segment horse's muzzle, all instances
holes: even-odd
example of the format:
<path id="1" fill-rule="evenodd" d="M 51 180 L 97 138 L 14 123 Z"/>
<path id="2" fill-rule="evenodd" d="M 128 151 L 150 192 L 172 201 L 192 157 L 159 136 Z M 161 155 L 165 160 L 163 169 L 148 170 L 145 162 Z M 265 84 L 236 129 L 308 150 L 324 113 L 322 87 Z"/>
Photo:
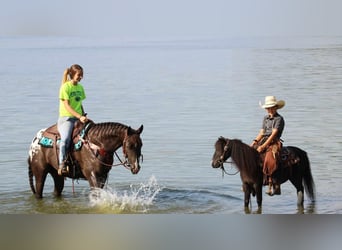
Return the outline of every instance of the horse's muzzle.
<path id="1" fill-rule="evenodd" d="M 220 160 L 212 160 L 211 164 L 213 168 L 219 168 L 223 166 L 223 162 Z"/>
<path id="2" fill-rule="evenodd" d="M 139 163 L 137 160 L 135 163 L 130 165 L 130 169 L 132 173 L 132 174 L 136 174 L 140 171 L 140 167 L 141 168 Z"/>

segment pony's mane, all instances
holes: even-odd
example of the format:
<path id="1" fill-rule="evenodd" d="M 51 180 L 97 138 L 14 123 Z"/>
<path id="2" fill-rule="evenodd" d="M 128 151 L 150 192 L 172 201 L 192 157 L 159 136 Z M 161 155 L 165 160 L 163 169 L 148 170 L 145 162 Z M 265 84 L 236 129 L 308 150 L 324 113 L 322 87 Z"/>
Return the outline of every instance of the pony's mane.
<path id="1" fill-rule="evenodd" d="M 104 122 L 102 123 L 94 123 L 91 127 L 89 131 L 89 135 L 96 135 L 97 138 L 101 138 L 114 135 L 120 133 L 122 133 L 128 129 L 128 126 L 120 123 L 114 122 Z"/>
<path id="2" fill-rule="evenodd" d="M 234 162 L 241 172 L 241 170 L 245 170 L 251 173 L 255 172 L 259 167 L 260 169 L 259 162 L 259 155 L 257 151 L 255 149 L 244 143 L 241 140 L 237 139 L 231 139 L 233 140 L 229 140 L 229 147 L 231 147 L 231 157 Z"/>

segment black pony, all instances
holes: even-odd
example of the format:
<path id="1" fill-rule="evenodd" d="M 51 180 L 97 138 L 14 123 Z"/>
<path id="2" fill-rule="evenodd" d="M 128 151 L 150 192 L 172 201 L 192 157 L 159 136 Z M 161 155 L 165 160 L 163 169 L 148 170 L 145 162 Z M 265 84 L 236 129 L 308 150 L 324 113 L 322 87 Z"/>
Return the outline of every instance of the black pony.
<path id="1" fill-rule="evenodd" d="M 29 181 L 31 189 L 37 198 L 42 198 L 44 185 L 48 173 L 53 177 L 54 183 L 54 192 L 56 196 L 60 196 L 64 187 L 64 178 L 67 177 L 74 179 L 84 179 L 88 180 L 90 187 L 94 187 L 103 188 L 108 176 L 108 172 L 112 169 L 114 159 L 113 156 L 117 149 L 122 147 L 125 161 L 118 163 L 130 169 L 133 174 L 137 174 L 140 169 L 140 162 L 142 143 L 140 135 L 143 130 L 143 124 L 139 129 L 135 130 L 130 127 L 123 124 L 110 122 L 98 123 L 89 122 L 85 127 L 80 123 L 75 124 L 73 139 L 73 150 L 69 153 L 67 161 L 69 168 L 69 173 L 65 176 L 61 176 L 57 174 L 58 164 L 58 154 L 59 148 L 57 144 L 59 136 L 56 124 L 47 129 L 40 130 L 34 138 L 31 144 L 28 159 L 28 166 Z M 34 184 L 34 177 L 36 183 Z"/>
<path id="2" fill-rule="evenodd" d="M 215 144 L 215 151 L 212 160 L 212 168 L 223 168 L 223 164 L 230 156 L 239 171 L 243 185 L 244 197 L 244 206 L 248 207 L 250 200 L 250 195 L 256 195 L 258 207 L 261 208 L 262 204 L 262 188 L 263 182 L 262 161 L 259 153 L 253 148 L 239 140 L 220 137 Z M 304 198 L 304 188 L 307 195 L 313 202 L 315 199 L 315 187 L 310 167 L 310 163 L 306 152 L 297 147 L 289 146 L 283 148 L 281 152 L 281 158 L 280 163 L 277 169 L 273 174 L 272 177 L 275 182 L 274 184 L 281 184 L 289 180 L 295 187 L 297 191 L 297 206 L 303 206 Z"/>

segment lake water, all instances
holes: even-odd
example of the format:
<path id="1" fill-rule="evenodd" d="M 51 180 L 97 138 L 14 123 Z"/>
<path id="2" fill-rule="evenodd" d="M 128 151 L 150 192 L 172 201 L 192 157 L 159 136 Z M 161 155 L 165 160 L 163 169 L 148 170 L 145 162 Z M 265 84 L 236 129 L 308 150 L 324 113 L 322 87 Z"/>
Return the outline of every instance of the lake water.
<path id="1" fill-rule="evenodd" d="M 286 38 L 162 41 L 116 41 L 112 39 L 29 37 L 24 38 L 2 37 L 0 41 L 0 78 L 1 82 L 0 103 L 0 170 L 0 214 L 75 213 L 201 214 L 244 214 L 240 175 L 222 177 L 221 171 L 212 168 L 210 163 L 216 139 L 220 136 L 238 138 L 247 143 L 251 142 L 259 130 L 265 111 L 260 108 L 258 103 L 267 95 L 274 95 L 286 101 L 286 106 L 278 112 L 285 117 L 284 144 L 297 146 L 308 152 L 318 197 L 314 204 L 305 198 L 304 211 L 297 210 L 295 188 L 288 182 L 282 185 L 282 195 L 275 197 L 263 196 L 263 214 L 287 214 L 302 213 L 329 214 L 342 213 L 342 170 L 341 166 L 342 132 L 341 124 L 342 90 L 342 37 Z M 63 197 L 58 199 L 53 196 L 52 178 L 48 176 L 44 191 L 44 199 L 38 201 L 33 197 L 28 181 L 27 159 L 30 142 L 39 129 L 50 126 L 57 121 L 59 85 L 64 69 L 74 63 L 82 65 L 85 72 L 82 82 L 87 95 L 84 105 L 89 117 L 96 122 L 112 121 L 124 123 L 137 129 L 143 123 L 144 129 L 142 136 L 144 161 L 139 175 L 133 175 L 123 167 L 116 167 L 111 170 L 106 189 L 90 192 L 88 182 L 66 180 Z M 252 210 L 256 209 L 256 200 L 252 198 Z"/>

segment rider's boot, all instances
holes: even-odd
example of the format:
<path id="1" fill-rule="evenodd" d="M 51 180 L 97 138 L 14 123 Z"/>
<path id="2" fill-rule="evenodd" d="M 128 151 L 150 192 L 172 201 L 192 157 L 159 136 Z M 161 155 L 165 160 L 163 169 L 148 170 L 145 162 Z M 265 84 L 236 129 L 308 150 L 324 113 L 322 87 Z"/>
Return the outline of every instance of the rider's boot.
<path id="1" fill-rule="evenodd" d="M 272 180 L 273 179 L 269 178 L 268 187 L 268 189 L 265 193 L 271 196 L 273 195 L 272 188 L 273 185 Z"/>
<path id="2" fill-rule="evenodd" d="M 280 184 L 276 184 L 275 183 L 274 188 L 273 194 L 276 195 L 280 195 L 281 193 Z"/>
<path id="3" fill-rule="evenodd" d="M 63 176 L 63 175 L 67 175 L 69 173 L 69 169 L 68 166 L 66 166 L 65 162 L 61 162 L 63 163 L 59 164 L 58 171 L 58 175 Z"/>

